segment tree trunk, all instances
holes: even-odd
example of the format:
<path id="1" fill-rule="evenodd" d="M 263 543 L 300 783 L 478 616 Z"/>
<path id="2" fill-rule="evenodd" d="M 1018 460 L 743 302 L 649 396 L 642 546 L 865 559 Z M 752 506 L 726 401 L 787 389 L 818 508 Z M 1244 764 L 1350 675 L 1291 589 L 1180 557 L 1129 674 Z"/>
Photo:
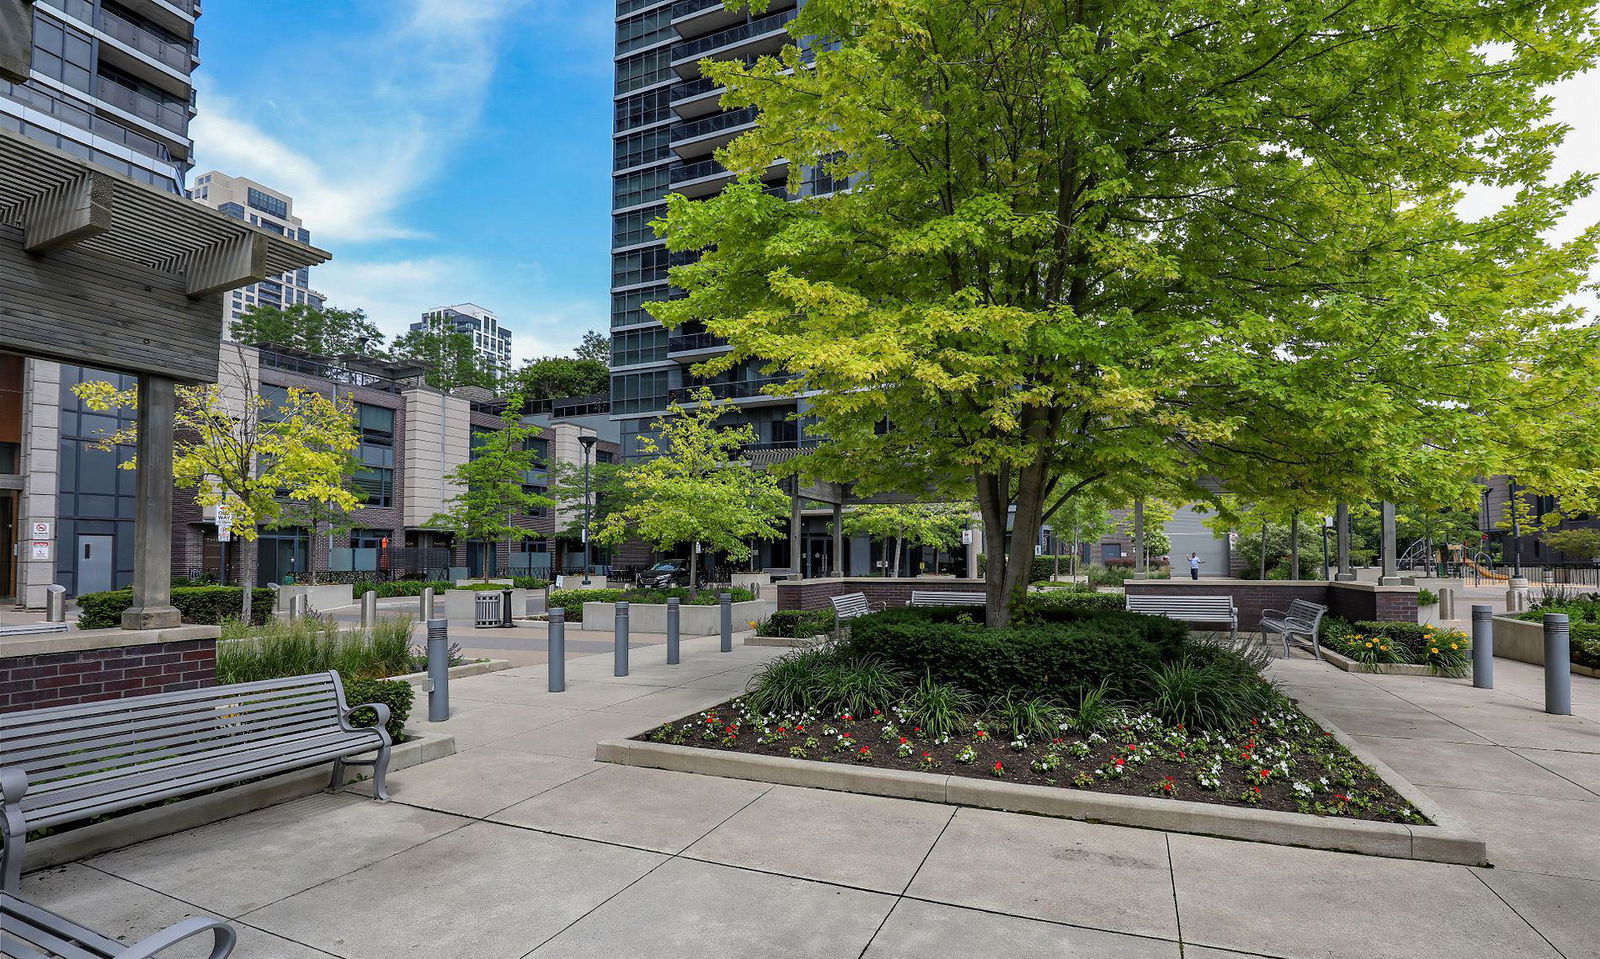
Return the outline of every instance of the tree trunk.
<path id="1" fill-rule="evenodd" d="M 241 618 L 248 626 L 252 621 L 253 582 L 255 578 L 256 542 L 241 539 L 237 566 L 239 570 L 242 591 L 241 598 Z"/>
<path id="2" fill-rule="evenodd" d="M 1267 577 L 1267 548 L 1268 526 L 1267 522 L 1263 520 L 1261 531 L 1260 566 L 1260 579 L 1264 581 Z"/>
<path id="3" fill-rule="evenodd" d="M 1043 466 L 1036 464 L 1024 468 L 1017 475 L 1017 495 L 1014 515 L 1009 507 L 1010 470 L 1004 470 L 998 475 L 976 475 L 978 503 L 985 523 L 985 541 L 988 558 L 986 574 L 986 622 L 990 628 L 1002 628 L 1010 624 L 1014 607 L 1025 595 L 1032 568 L 1033 552 L 1043 521 L 1046 478 Z M 1011 519 L 1010 548 L 1006 549 L 1007 519 Z"/>
<path id="4" fill-rule="evenodd" d="M 903 537 L 896 536 L 894 540 L 893 563 L 891 577 L 899 577 L 901 572 Z"/>

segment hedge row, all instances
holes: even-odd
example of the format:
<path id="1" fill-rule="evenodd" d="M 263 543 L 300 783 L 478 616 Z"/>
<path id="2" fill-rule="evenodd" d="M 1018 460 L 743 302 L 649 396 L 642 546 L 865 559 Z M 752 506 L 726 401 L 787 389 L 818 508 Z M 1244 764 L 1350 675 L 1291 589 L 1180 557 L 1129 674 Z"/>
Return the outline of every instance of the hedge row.
<path id="1" fill-rule="evenodd" d="M 240 587 L 204 586 L 171 589 L 172 604 L 179 610 L 184 623 L 210 625 L 216 625 L 228 618 L 239 618 L 242 613 L 242 591 Z M 78 626 L 82 629 L 120 628 L 122 613 L 133 606 L 133 594 L 131 588 L 105 592 L 81 594 L 77 599 L 79 610 Z M 255 588 L 252 599 L 252 623 L 264 624 L 271 616 L 275 600 L 273 591 L 266 588 Z"/>
<path id="2" fill-rule="evenodd" d="M 554 590 L 550 593 L 549 608 L 564 608 L 567 622 L 581 622 L 583 603 L 613 603 L 621 601 L 643 604 L 665 604 L 669 598 L 678 598 L 683 605 L 714 605 L 718 602 L 719 590 L 702 590 L 697 593 L 680 587 L 669 589 L 621 589 L 615 588 Z M 745 587 L 735 587 L 728 590 L 734 602 L 752 601 L 755 595 Z"/>

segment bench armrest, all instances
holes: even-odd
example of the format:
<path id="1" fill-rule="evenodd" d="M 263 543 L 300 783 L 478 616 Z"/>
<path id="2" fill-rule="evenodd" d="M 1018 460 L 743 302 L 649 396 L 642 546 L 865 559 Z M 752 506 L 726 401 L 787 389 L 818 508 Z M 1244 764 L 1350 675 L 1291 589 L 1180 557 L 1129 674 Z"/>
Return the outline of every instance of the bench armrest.
<path id="1" fill-rule="evenodd" d="M 375 703 L 362 704 L 348 707 L 340 716 L 340 722 L 343 727 L 350 730 L 362 728 L 377 728 L 387 741 L 388 737 L 387 727 L 391 719 L 392 714 L 389 705 L 376 701 Z M 350 716 L 356 711 L 364 708 L 374 710 L 377 714 L 377 722 L 374 727 L 355 727 L 350 721 Z"/>
<path id="2" fill-rule="evenodd" d="M 236 933 L 229 924 L 221 920 L 207 917 L 191 917 L 152 935 L 117 953 L 114 959 L 151 959 L 167 949 L 181 942 L 206 932 L 213 932 L 213 947 L 207 959 L 224 959 L 232 953 L 236 942 Z"/>
<path id="3" fill-rule="evenodd" d="M 25 836 L 27 831 L 26 821 L 21 809 L 21 800 L 31 786 L 26 770 L 19 766 L 0 768 L 0 803 L 3 803 L 3 813 L 0 813 L 0 835 L 6 836 L 8 847 L 12 838 Z"/>
<path id="4" fill-rule="evenodd" d="M 1288 611 L 1272 609 L 1264 609 L 1261 614 L 1263 621 L 1270 617 L 1282 620 L 1288 619 Z"/>

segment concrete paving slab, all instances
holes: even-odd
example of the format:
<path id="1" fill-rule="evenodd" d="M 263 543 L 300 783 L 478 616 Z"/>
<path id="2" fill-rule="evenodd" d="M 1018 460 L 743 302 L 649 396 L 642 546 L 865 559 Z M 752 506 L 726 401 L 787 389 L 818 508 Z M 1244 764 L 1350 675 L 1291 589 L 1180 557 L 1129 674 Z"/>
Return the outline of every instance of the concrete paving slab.
<path id="1" fill-rule="evenodd" d="M 31 900 L 110 937 L 131 944 L 189 917 L 206 917 L 212 914 L 129 881 L 77 863 L 30 875 L 24 879 L 21 892 Z M 231 923 L 239 939 L 234 955 L 247 959 L 322 959 L 330 954 L 275 936 L 234 919 Z M 203 935 L 161 953 L 162 959 L 201 959 L 209 955 L 212 937 Z"/>
<path id="2" fill-rule="evenodd" d="M 612 712 L 640 715 L 663 721 L 689 715 L 722 702 L 729 698 L 727 691 L 701 688 L 675 688 L 662 690 L 612 706 Z"/>
<path id="3" fill-rule="evenodd" d="M 542 755 L 500 748 L 490 744 L 391 775 L 388 780 L 391 800 L 466 817 L 480 818 L 586 775 L 615 767 L 593 761 Z M 363 784 L 353 784 L 347 791 L 359 791 Z"/>
<path id="4" fill-rule="evenodd" d="M 893 893 L 902 892 L 953 813 L 953 807 L 913 801 L 784 786 L 776 786 L 686 850 L 685 855 L 699 859 Z"/>
<path id="5" fill-rule="evenodd" d="M 1432 715 L 1410 704 L 1400 704 L 1386 707 L 1348 706 L 1337 702 L 1329 704 L 1312 697 L 1308 697 L 1314 706 L 1343 731 L 1353 736 L 1384 736 L 1390 738 L 1424 739 L 1445 742 L 1487 743 L 1491 740 L 1467 728 Z"/>
<path id="6" fill-rule="evenodd" d="M 862 959 L 924 959 L 931 956 L 959 956 L 965 959 L 1178 959 L 1180 946 L 1175 942 L 1129 936 L 907 899 L 900 900 L 864 954 Z"/>
<path id="7" fill-rule="evenodd" d="M 463 825 L 464 819 L 396 803 L 382 803 L 345 793 L 315 795 L 89 859 L 91 866 L 162 892 L 224 917 L 236 917 L 417 845 Z"/>
<path id="8" fill-rule="evenodd" d="M 1558 717 L 1546 716 L 1542 713 L 1533 718 L 1520 719 L 1488 718 L 1471 720 L 1469 728 L 1484 739 L 1509 747 L 1541 748 L 1600 753 L 1600 724 L 1576 716 Z"/>
<path id="9" fill-rule="evenodd" d="M 680 852 L 772 788 L 766 785 L 689 774 L 595 763 L 599 770 L 501 810 L 491 817 L 493 821 L 671 853 Z M 566 762 L 552 757 L 528 757 Z"/>
<path id="10" fill-rule="evenodd" d="M 450 719 L 437 723 L 428 721 L 426 698 L 419 699 L 412 722 L 419 730 L 444 733 L 455 737 L 458 747 L 471 747 L 485 744 L 581 715 L 581 710 L 477 700 L 460 693 L 452 686 Z"/>
<path id="11" fill-rule="evenodd" d="M 1595 796 L 1600 797 L 1600 753 L 1526 748 L 1513 749 L 1517 754 L 1566 779 Z"/>
<path id="12" fill-rule="evenodd" d="M 1444 742 L 1382 737 L 1357 737 L 1358 742 L 1392 767 L 1405 770 L 1407 780 L 1418 786 L 1441 785 L 1525 795 L 1536 795 L 1573 799 L 1600 798 L 1530 760 L 1499 745 Z"/>
<path id="13" fill-rule="evenodd" d="M 529 959 L 618 959 L 625 956 L 670 959 L 855 959 L 867 944 L 894 902 L 891 896 L 676 858 L 650 874 L 533 952 Z"/>
<path id="14" fill-rule="evenodd" d="M 1554 877 L 1502 868 L 1474 870 L 1475 874 L 1556 947 L 1566 959 L 1600 959 L 1600 937 L 1596 931 L 1595 917 L 1600 917 L 1600 883 L 1592 880 Z"/>
<path id="15" fill-rule="evenodd" d="M 1490 860 L 1494 865 L 1534 872 L 1600 880 L 1600 800 L 1579 801 L 1531 796 L 1508 797 L 1502 793 L 1431 786 L 1427 792 L 1447 810 L 1463 818 L 1482 835 L 1488 836 Z"/>
<path id="16" fill-rule="evenodd" d="M 424 955 L 509 959 L 525 954 L 657 866 L 663 858 L 652 853 L 564 838 L 490 823 L 476 823 L 250 914 L 248 921 L 267 930 L 354 959 L 408 959 Z"/>
<path id="17" fill-rule="evenodd" d="M 595 757 L 595 747 L 600 742 L 616 739 L 626 739 L 650 729 L 654 724 L 650 718 L 634 714 L 606 711 L 591 712 L 518 735 L 495 741 L 495 745 L 505 749 L 591 760 Z"/>
<path id="18" fill-rule="evenodd" d="M 665 687 L 638 685 L 626 685 L 582 679 L 569 673 L 566 690 L 558 693 L 549 693 L 546 677 L 504 677 L 500 674 L 491 674 L 452 685 L 452 703 L 456 698 L 568 710 L 589 710 L 606 707 L 630 699 L 636 698 Z"/>
<path id="19" fill-rule="evenodd" d="M 1484 888 L 1466 867 L 1358 856 L 1277 846 L 1251 845 L 1202 837 L 1172 835 L 1169 840 L 1185 943 L 1257 953 L 1324 959 L 1457 959 L 1463 956 L 1556 959 L 1557 953 L 1510 909 Z"/>
<path id="20" fill-rule="evenodd" d="M 1177 916 L 1173 901 L 1165 833 L 1019 815 L 994 811 L 961 809 L 949 824 L 906 891 L 912 897 L 1034 918 L 1174 940 L 1178 937 Z"/>

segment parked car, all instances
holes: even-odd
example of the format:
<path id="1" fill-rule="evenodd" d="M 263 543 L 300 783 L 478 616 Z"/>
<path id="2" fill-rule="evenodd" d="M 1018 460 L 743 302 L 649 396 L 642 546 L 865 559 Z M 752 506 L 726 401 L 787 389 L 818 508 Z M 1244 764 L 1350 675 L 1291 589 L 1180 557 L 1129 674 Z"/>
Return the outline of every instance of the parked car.
<path id="1" fill-rule="evenodd" d="M 640 588 L 664 589 L 689 586 L 690 564 L 687 559 L 673 559 L 659 562 L 643 570 L 636 576 L 635 585 Z M 697 572 L 698 586 L 703 586 L 707 581 L 706 570 L 702 568 Z"/>

